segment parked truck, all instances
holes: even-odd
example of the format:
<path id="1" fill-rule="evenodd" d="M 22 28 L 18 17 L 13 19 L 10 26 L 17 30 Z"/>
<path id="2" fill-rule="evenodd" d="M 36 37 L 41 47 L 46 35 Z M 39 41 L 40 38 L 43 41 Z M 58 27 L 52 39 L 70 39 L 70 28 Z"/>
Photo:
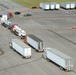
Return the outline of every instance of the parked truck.
<path id="1" fill-rule="evenodd" d="M 60 4 L 62 8 L 69 9 L 75 9 L 75 3 L 73 2 L 63 2 Z"/>
<path id="2" fill-rule="evenodd" d="M 50 4 L 41 2 L 40 4 L 40 8 L 44 10 L 49 10 L 49 5 Z"/>
<path id="3" fill-rule="evenodd" d="M 12 23 L 8 20 L 1 18 L 1 22 L 2 26 L 7 27 L 9 30 L 12 25 Z"/>
<path id="4" fill-rule="evenodd" d="M 71 8 L 69 3 L 67 2 L 61 2 L 60 6 L 65 9 L 70 9 Z"/>
<path id="5" fill-rule="evenodd" d="M 54 4 L 50 3 L 49 4 L 49 8 L 50 10 L 54 10 L 55 8 Z"/>
<path id="6" fill-rule="evenodd" d="M 20 28 L 19 28 L 17 24 L 13 24 L 11 28 L 12 32 L 16 35 L 22 38 L 24 38 L 26 34 L 26 32 Z"/>
<path id="7" fill-rule="evenodd" d="M 71 2 L 70 3 L 71 9 L 75 9 L 75 3 Z"/>
<path id="8" fill-rule="evenodd" d="M 76 8 L 76 2 L 72 2 L 75 4 L 75 10 Z"/>
<path id="9" fill-rule="evenodd" d="M 18 39 L 12 39 L 11 44 L 9 41 L 10 48 L 13 49 L 23 56 L 24 59 L 24 57 L 27 58 L 31 58 L 31 47 L 30 47 L 20 40 Z"/>
<path id="10" fill-rule="evenodd" d="M 62 69 L 68 71 L 74 70 L 73 69 L 73 65 L 74 67 L 73 63 L 74 63 L 73 59 L 69 56 L 53 48 L 46 48 L 45 47 L 44 52 L 42 55 L 44 58 L 50 60 L 59 66 L 61 70 Z"/>
<path id="11" fill-rule="evenodd" d="M 54 3 L 56 2 L 51 2 L 50 5 L 50 7 L 54 6 L 54 11 L 55 9 L 58 10 L 60 9 L 60 4 Z"/>
<path id="12" fill-rule="evenodd" d="M 34 35 L 30 34 L 31 35 L 27 35 L 27 43 L 38 51 L 44 51 L 43 48 L 43 41 Z"/>
<path id="13" fill-rule="evenodd" d="M 18 37 L 24 38 L 26 34 L 26 32 L 19 27 L 18 26 L 17 24 L 13 24 L 8 20 L 6 16 L 3 16 L 1 19 L 1 24 L 5 27 L 6 27 L 11 30 L 14 34 L 20 36 Z"/>

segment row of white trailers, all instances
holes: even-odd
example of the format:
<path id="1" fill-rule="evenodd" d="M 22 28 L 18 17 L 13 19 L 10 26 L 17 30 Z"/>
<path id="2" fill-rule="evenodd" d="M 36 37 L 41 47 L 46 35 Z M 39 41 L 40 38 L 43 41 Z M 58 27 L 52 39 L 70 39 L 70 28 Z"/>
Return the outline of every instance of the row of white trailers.
<path id="1" fill-rule="evenodd" d="M 11 39 L 13 40 L 9 43 L 11 48 L 15 50 L 17 52 L 22 55 L 23 58 L 31 58 L 32 54 L 30 45 L 31 46 L 34 48 L 38 51 L 43 51 L 45 52 L 41 55 L 46 59 L 49 59 L 50 60 L 56 64 L 62 69 L 65 69 L 67 71 L 73 70 L 74 64 L 73 66 L 74 62 L 73 59 L 69 56 L 62 53 L 54 49 L 50 48 L 44 48 L 43 45 L 43 40 L 42 40 L 37 37 L 33 35 L 27 35 L 27 44 L 26 44 L 22 41 L 17 39 Z M 30 46 L 27 45 L 28 43 Z"/>
<path id="2" fill-rule="evenodd" d="M 31 57 L 31 47 L 34 48 L 37 52 L 43 52 L 44 50 L 43 50 L 43 41 L 34 35 L 31 34 L 30 35 L 25 36 L 24 41 L 26 41 L 26 42 L 23 42 L 23 41 L 17 39 L 12 39 L 12 41 L 11 42 L 9 42 L 10 48 L 14 49 L 16 51 L 23 56 L 23 58 L 25 57 L 25 58 L 30 58 Z M 30 47 L 30 46 L 32 46 Z"/>
<path id="3" fill-rule="evenodd" d="M 41 2 L 40 4 L 40 8 L 46 10 L 56 10 L 54 9 L 59 10 L 61 8 L 59 7 L 66 9 L 75 9 L 76 7 L 76 2 L 63 2 L 59 4 L 54 2 L 47 2 L 45 3 Z"/>
<path id="4" fill-rule="evenodd" d="M 60 69 L 68 71 L 72 71 L 74 67 L 73 63 L 74 65 L 74 60 L 69 56 L 53 48 L 46 48 L 45 47 L 44 52 L 42 55 L 44 58 L 49 60 L 55 64 L 60 67 Z M 25 58 L 31 58 L 31 47 L 24 43 L 20 40 L 16 39 L 12 39 L 11 44 L 10 42 L 10 47 L 16 51 L 23 56 L 23 58 L 27 57 Z M 32 42 L 33 43 L 34 41 L 34 45 L 36 43 L 35 47 L 37 44 L 36 42 L 38 41 L 36 41 L 29 36 L 28 35 L 29 38 L 27 39 L 30 39 L 30 46 Z M 31 36 L 33 36 L 32 34 Z M 34 38 L 36 38 L 35 36 Z"/>
<path id="5" fill-rule="evenodd" d="M 74 60 L 69 56 L 53 48 L 43 48 L 43 41 L 34 35 L 30 34 L 31 35 L 27 35 L 24 40 L 25 41 L 27 41 L 27 43 L 25 43 L 21 40 L 17 39 L 11 39 L 13 40 L 9 43 L 10 47 L 20 54 L 22 54 L 20 55 L 24 58 L 31 58 L 32 54 L 31 49 L 30 45 L 31 46 L 35 49 L 40 52 L 41 50 L 43 52 L 44 50 L 44 53 L 42 55 L 44 58 L 49 60 L 56 64 L 56 65 L 60 67 L 60 69 L 68 71 L 72 71 L 74 67 Z"/>
<path id="6" fill-rule="evenodd" d="M 60 5 L 54 2 L 49 3 L 51 2 L 42 3 L 44 2 L 40 3 L 40 8 L 45 10 L 49 10 L 60 9 Z"/>

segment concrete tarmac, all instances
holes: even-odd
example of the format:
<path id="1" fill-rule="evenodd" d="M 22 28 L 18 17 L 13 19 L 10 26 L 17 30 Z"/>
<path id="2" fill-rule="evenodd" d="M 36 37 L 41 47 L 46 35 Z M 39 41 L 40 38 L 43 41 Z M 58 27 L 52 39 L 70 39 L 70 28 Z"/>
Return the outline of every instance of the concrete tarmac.
<path id="1" fill-rule="evenodd" d="M 20 17 L 20 15 L 14 15 L 14 17 L 10 19 L 11 22 L 16 24 L 27 32 L 27 34 L 31 34 L 35 35 L 44 41 L 44 48 L 49 47 L 55 48 L 56 49 L 70 56 L 74 59 L 74 67 L 73 71 L 69 72 L 67 72 L 60 70 L 59 66 L 58 66 L 51 62 L 46 60 L 43 57 L 42 59 L 42 55 L 43 51 L 42 53 L 38 53 L 35 49 L 32 48 L 32 55 L 31 59 L 23 59 L 21 55 L 20 55 L 9 47 L 9 42 L 11 42 L 11 40 L 17 38 L 15 39 L 20 39 L 21 41 L 20 37 L 17 36 L 10 32 L 11 31 L 1 25 L 0 26 L 0 48 L 3 50 L 4 54 L 0 56 L 0 75 L 26 75 L 24 74 L 29 75 L 76 75 L 76 44 L 75 45 L 76 41 L 76 29 L 74 29 L 70 28 L 74 25 L 76 25 L 76 12 L 75 14 L 76 10 L 75 9 L 73 10 L 65 10 L 63 9 L 50 11 L 46 11 L 39 9 L 35 10 L 31 10 L 32 16 L 28 16 L 24 17 L 25 16 Z M 9 9 L 8 9 L 2 6 L 0 6 L 1 7 L 0 12 L 3 9 L 5 9 L 9 11 L 11 11 L 10 7 Z M 12 6 L 13 8 L 16 12 L 16 8 L 15 10 L 13 4 Z M 5 1 L 7 0 L 3 0 L 3 4 L 4 2 Z M 10 2 L 11 3 L 12 3 L 11 0 L 9 0 Z M 20 9 L 23 10 L 25 9 Z M 18 5 L 17 6 L 18 8 Z"/>

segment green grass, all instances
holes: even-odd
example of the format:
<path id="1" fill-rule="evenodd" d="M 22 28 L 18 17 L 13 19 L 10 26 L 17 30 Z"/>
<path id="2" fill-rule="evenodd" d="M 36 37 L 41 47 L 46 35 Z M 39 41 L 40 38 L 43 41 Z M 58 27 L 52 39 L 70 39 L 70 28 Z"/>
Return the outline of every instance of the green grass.
<path id="1" fill-rule="evenodd" d="M 14 1 L 20 4 L 30 8 L 34 6 L 37 6 L 38 7 L 40 2 L 55 2 L 59 3 L 64 2 L 76 2 L 76 0 L 11 0 Z"/>

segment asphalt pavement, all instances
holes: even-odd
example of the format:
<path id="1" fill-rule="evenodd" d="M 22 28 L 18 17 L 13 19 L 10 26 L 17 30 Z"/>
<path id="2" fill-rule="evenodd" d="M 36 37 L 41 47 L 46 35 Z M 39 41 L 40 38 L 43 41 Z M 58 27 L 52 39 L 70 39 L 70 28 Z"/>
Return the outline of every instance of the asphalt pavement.
<path id="1" fill-rule="evenodd" d="M 76 75 L 76 44 L 76 29 L 74 29 L 70 28 L 74 25 L 76 25 L 76 10 L 65 10 L 63 9 L 50 11 L 46 11 L 39 9 L 35 10 L 31 10 L 32 16 L 24 16 L 26 17 L 19 15 L 15 15 L 9 20 L 13 23 L 18 24 L 18 26 L 25 30 L 27 34 L 32 34 L 38 37 L 44 41 L 44 48 L 49 47 L 55 48 L 56 49 L 70 56 L 74 59 L 74 67 L 73 71 L 69 72 L 67 72 L 60 70 L 59 66 L 58 66 L 53 63 L 48 61 L 41 57 L 43 52 L 40 53 L 36 52 L 36 50 L 32 48 L 32 55 L 31 59 L 23 59 L 21 55 L 20 55 L 9 47 L 9 42 L 11 42 L 11 40 L 17 38 L 15 39 L 20 39 L 22 41 L 19 37 L 10 32 L 11 31 L 1 25 L 0 26 L 0 47 L 4 53 L 4 54 L 0 56 L 0 75 L 31 75 Z M 0 2 L 1 4 L 5 3 L 5 6 L 10 7 L 7 4 L 7 2 L 10 2 L 12 8 L 9 8 L 8 9 L 1 5 L 0 8 L 1 8 L 0 11 L 2 11 L 2 9 L 10 11 L 13 9 L 12 11 L 16 11 L 15 7 L 16 7 L 16 2 L 15 4 L 10 0 L 6 2 L 6 0 L 3 0 L 3 2 Z M 25 8 L 27 7 L 22 6 L 18 4 L 17 3 L 17 7 L 19 7 L 21 8 L 17 10 L 24 10 L 23 7 Z M 27 9 L 29 9 L 28 7 Z"/>

